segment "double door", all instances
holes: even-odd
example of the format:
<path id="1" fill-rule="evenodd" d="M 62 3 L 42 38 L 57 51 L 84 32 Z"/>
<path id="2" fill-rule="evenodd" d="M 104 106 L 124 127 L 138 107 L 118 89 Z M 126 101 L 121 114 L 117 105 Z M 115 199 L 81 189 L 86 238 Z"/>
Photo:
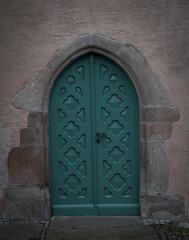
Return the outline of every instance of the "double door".
<path id="1" fill-rule="evenodd" d="M 53 215 L 139 215 L 139 183 L 140 179 L 139 172 L 139 111 L 137 95 L 134 87 L 128 75 L 116 64 L 107 58 L 97 54 L 89 54 L 81 57 L 64 69 L 58 77 L 52 89 L 50 97 L 49 114 L 50 140 L 50 162 L 51 184 L 51 199 Z"/>

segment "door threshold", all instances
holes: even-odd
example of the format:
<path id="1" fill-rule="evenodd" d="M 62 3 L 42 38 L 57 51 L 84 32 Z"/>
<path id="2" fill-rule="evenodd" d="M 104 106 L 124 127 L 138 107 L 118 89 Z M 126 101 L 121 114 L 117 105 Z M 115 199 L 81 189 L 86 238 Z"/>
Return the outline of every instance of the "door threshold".
<path id="1" fill-rule="evenodd" d="M 119 226 L 138 225 L 143 225 L 142 221 L 140 217 L 141 216 L 100 216 L 92 215 L 90 216 L 52 216 L 51 219 L 51 227 L 90 227 L 100 227 Z"/>

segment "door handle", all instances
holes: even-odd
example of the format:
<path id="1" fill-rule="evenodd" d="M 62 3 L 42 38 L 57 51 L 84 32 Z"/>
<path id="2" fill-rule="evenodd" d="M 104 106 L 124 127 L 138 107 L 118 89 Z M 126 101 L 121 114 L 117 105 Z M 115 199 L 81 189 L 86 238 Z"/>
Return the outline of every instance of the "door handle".
<path id="1" fill-rule="evenodd" d="M 102 133 L 101 136 L 105 138 L 107 137 L 105 133 Z"/>
<path id="2" fill-rule="evenodd" d="M 106 134 L 104 133 L 97 132 L 96 135 L 96 142 L 99 144 L 102 138 L 106 138 Z"/>

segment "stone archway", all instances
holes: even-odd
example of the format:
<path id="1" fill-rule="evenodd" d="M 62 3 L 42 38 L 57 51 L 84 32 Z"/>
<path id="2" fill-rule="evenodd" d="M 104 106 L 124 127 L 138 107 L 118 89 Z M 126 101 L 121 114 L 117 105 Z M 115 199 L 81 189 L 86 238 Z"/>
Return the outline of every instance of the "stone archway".
<path id="1" fill-rule="evenodd" d="M 140 198 L 141 208 L 140 212 L 142 217 L 162 217 L 165 215 L 172 217 L 180 215 L 183 210 L 183 202 L 179 199 L 166 196 L 166 192 L 168 188 L 169 162 L 165 153 L 165 140 L 171 137 L 172 130 L 174 121 L 178 121 L 179 115 L 177 108 L 172 106 L 165 90 L 156 76 L 149 67 L 145 59 L 139 51 L 133 45 L 123 42 L 118 42 L 96 34 L 92 33 L 73 40 L 55 55 L 51 61 L 14 97 L 12 103 L 15 107 L 27 110 L 29 114 L 28 121 L 28 128 L 21 130 L 21 146 L 10 151 L 8 163 L 10 187 L 7 189 L 8 195 L 16 191 L 14 184 L 20 184 L 19 191 L 25 188 L 26 195 L 21 201 L 26 202 L 29 197 L 30 187 L 27 183 L 31 184 L 36 195 L 32 200 L 34 205 L 36 201 L 41 202 L 42 209 L 36 217 L 42 219 L 50 215 L 49 204 L 49 192 L 48 147 L 48 104 L 50 91 L 57 76 L 64 67 L 81 55 L 92 51 L 108 57 L 121 66 L 130 77 L 137 91 L 140 104 L 140 139 L 141 157 L 140 161 L 141 183 L 141 188 Z M 27 167 L 32 174 L 35 174 L 35 177 L 28 176 L 28 181 L 23 180 L 20 173 L 26 164 L 21 165 L 15 161 L 15 155 L 21 157 L 26 156 L 30 156 L 31 160 Z M 35 219 L 35 212 L 31 212 L 25 218 Z M 5 215 L 9 216 L 10 212 L 9 208 L 5 203 Z M 41 197 L 37 197 L 37 191 L 39 191 L 39 186 L 41 186 Z M 174 211 L 175 206 L 180 206 L 178 209 L 179 213 Z M 14 217 L 19 219 L 19 214 Z M 39 168 L 36 167 L 36 161 Z M 17 173 L 13 173 L 16 169 Z"/>

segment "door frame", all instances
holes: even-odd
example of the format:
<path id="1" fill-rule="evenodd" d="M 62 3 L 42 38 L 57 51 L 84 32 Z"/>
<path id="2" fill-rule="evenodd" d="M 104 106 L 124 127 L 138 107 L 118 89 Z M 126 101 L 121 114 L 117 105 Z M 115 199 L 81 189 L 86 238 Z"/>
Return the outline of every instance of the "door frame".
<path id="1" fill-rule="evenodd" d="M 153 211 L 158 211 L 160 201 L 165 202 L 166 192 L 168 188 L 169 172 L 169 162 L 166 156 L 165 145 L 165 139 L 170 139 L 174 122 L 179 119 L 178 109 L 172 106 L 166 91 L 160 82 L 157 75 L 152 71 L 143 55 L 139 52 L 137 48 L 130 44 L 125 42 L 119 42 L 94 33 L 91 33 L 84 36 L 79 37 L 69 43 L 62 49 L 55 54 L 50 62 L 46 64 L 40 72 L 30 81 L 26 85 L 12 100 L 12 104 L 16 107 L 26 110 L 29 114 L 28 123 L 32 116 L 38 118 L 40 113 L 43 119 L 41 123 L 42 129 L 40 133 L 41 140 L 41 144 L 43 148 L 43 154 L 41 155 L 42 167 L 41 173 L 43 179 L 42 184 L 46 187 L 44 191 L 47 196 L 45 208 L 46 215 L 51 215 L 50 205 L 49 156 L 49 150 L 48 109 L 50 92 L 55 81 L 60 72 L 69 64 L 77 58 L 87 53 L 94 52 L 105 56 L 112 60 L 122 68 L 130 78 L 137 92 L 139 103 L 140 127 L 140 213 L 141 217 L 147 217 L 153 215 Z M 164 166 L 164 170 L 158 167 L 156 162 L 159 158 L 161 162 L 159 164 Z M 153 149 L 156 150 L 154 155 Z"/>

